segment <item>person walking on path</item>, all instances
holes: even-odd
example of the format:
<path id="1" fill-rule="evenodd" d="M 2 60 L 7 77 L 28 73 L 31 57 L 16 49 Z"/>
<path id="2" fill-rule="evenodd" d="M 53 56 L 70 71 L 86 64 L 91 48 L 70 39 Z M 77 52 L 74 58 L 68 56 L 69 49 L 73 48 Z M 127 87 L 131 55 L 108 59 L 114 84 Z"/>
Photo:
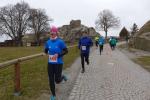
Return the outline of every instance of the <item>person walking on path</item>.
<path id="1" fill-rule="evenodd" d="M 62 59 L 64 55 L 68 53 L 68 49 L 67 49 L 66 45 L 62 39 L 58 38 L 58 30 L 55 26 L 51 27 L 50 32 L 50 39 L 47 40 L 45 44 L 45 52 L 48 56 L 48 68 L 49 84 L 52 95 L 50 96 L 50 100 L 56 100 L 55 85 L 56 82 L 57 84 L 63 81 L 63 80 L 66 81 L 67 81 L 67 77 L 64 75 L 62 75 L 62 73 L 63 63 L 64 63 Z"/>
<path id="2" fill-rule="evenodd" d="M 96 47 L 98 47 L 98 43 L 99 37 L 97 35 L 95 38 L 95 43 Z"/>
<path id="3" fill-rule="evenodd" d="M 117 41 L 113 36 L 109 42 L 110 42 L 111 49 L 114 50 L 115 50 L 116 45 Z"/>
<path id="4" fill-rule="evenodd" d="M 82 70 L 81 72 L 84 73 L 85 72 L 85 68 L 84 64 L 85 60 L 88 66 L 89 64 L 89 59 L 90 47 L 93 46 L 93 43 L 91 38 L 86 35 L 88 35 L 86 31 L 85 32 L 84 30 L 83 35 L 80 39 L 78 45 L 79 50 L 80 48 L 80 54 L 81 58 Z"/>
<path id="5" fill-rule="evenodd" d="M 98 41 L 100 54 L 101 56 L 101 52 L 103 51 L 103 46 L 105 42 L 104 38 L 101 36 Z"/>

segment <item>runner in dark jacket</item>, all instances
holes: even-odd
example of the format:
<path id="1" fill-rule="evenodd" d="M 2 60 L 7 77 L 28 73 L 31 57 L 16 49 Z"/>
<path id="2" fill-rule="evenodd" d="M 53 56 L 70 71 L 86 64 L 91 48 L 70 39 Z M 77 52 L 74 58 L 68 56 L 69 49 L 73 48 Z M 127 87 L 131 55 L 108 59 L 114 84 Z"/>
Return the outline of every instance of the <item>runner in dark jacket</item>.
<path id="1" fill-rule="evenodd" d="M 83 32 L 83 37 L 81 37 L 78 44 L 78 48 L 80 49 L 81 60 L 82 68 L 82 73 L 86 72 L 85 71 L 84 62 L 84 59 L 89 66 L 89 59 L 90 47 L 93 46 L 93 43 L 91 38 L 87 36 L 87 32 L 85 32 L 87 31 Z"/>

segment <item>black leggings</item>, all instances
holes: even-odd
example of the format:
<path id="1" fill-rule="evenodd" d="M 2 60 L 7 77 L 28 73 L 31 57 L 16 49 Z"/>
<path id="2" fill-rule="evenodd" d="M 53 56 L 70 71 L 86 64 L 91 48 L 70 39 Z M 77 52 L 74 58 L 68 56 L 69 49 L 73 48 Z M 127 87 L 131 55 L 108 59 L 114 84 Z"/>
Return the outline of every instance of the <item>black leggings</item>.
<path id="1" fill-rule="evenodd" d="M 111 44 L 111 49 L 114 50 L 116 46 L 115 44 Z"/>
<path id="2" fill-rule="evenodd" d="M 84 59 L 87 63 L 88 65 L 89 63 L 89 54 L 85 54 L 81 53 L 81 58 L 82 70 L 85 70 L 84 63 Z"/>
<path id="3" fill-rule="evenodd" d="M 98 46 L 98 41 L 95 41 L 95 44 L 97 48 Z"/>
<path id="4" fill-rule="evenodd" d="M 99 45 L 99 49 L 100 53 L 100 55 L 103 50 L 103 45 Z"/>
<path id="5" fill-rule="evenodd" d="M 49 81 L 49 85 L 53 96 L 57 95 L 55 93 L 55 81 L 57 85 L 58 84 L 63 80 L 62 74 L 62 70 L 63 64 L 52 64 L 48 63 L 48 71 Z"/>

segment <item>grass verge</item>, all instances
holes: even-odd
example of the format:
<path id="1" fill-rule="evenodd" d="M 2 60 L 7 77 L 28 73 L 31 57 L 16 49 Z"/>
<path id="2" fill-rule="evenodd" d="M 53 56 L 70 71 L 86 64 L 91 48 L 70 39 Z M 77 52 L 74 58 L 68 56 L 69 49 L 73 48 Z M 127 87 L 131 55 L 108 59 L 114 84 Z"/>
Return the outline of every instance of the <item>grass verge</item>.
<path id="1" fill-rule="evenodd" d="M 144 56 L 134 59 L 135 62 L 141 65 L 141 66 L 149 71 L 150 71 L 150 56 Z"/>
<path id="2" fill-rule="evenodd" d="M 0 100 L 35 100 L 41 93 L 49 91 L 48 79 L 47 70 L 47 57 L 45 56 L 37 58 L 21 63 L 21 96 L 16 97 L 16 96 L 13 95 L 14 91 L 14 81 L 13 83 L 14 75 L 14 66 L 8 66 L 8 67 L 4 69 L 0 69 Z M 43 51 L 43 47 L 19 47 L 15 48 L 13 47 L 7 48 L 7 47 L 5 48 L 0 48 L 0 62 L 1 62 L 16 58 L 33 54 L 39 53 Z M 76 46 L 72 48 L 69 48 L 69 52 L 68 54 L 64 56 L 64 68 L 68 68 L 79 55 L 79 51 Z"/>
<path id="3" fill-rule="evenodd" d="M 132 60 L 136 63 L 140 65 L 142 66 L 140 67 L 142 67 L 150 72 L 150 56 L 141 56 L 137 58 L 133 58 Z M 137 50 L 133 48 L 126 48 L 125 44 L 124 44 L 117 46 L 121 49 L 124 49 L 130 52 L 130 53 L 134 53 L 138 51 Z"/>

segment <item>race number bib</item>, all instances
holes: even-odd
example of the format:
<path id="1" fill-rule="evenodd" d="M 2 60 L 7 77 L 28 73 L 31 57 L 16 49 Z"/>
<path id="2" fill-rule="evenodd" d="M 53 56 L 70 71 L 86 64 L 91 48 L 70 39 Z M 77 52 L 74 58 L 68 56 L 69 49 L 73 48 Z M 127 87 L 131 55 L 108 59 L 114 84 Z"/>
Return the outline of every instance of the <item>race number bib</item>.
<path id="1" fill-rule="evenodd" d="M 57 57 L 53 55 L 49 55 L 49 61 L 52 62 L 57 62 Z"/>
<path id="2" fill-rule="evenodd" d="M 86 46 L 82 46 L 81 48 L 82 50 L 86 50 Z"/>

